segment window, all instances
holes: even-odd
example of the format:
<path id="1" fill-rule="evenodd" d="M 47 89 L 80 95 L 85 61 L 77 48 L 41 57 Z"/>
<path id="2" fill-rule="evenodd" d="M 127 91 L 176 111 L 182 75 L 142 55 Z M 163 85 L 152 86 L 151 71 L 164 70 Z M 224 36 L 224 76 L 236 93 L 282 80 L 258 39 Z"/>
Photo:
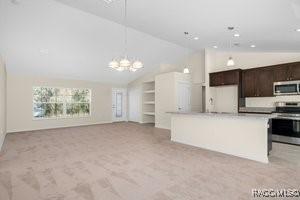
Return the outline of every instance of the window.
<path id="1" fill-rule="evenodd" d="M 90 115 L 91 101 L 91 89 L 79 89 L 63 88 L 41 87 L 33 87 L 33 118 L 54 118 L 73 117 L 77 117 L 86 116 Z"/>

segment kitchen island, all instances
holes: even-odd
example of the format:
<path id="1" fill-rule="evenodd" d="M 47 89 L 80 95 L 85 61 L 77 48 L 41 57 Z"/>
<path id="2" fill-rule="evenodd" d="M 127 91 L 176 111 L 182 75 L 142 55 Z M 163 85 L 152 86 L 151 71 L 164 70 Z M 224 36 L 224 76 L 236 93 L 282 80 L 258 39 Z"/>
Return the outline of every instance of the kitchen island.
<path id="1" fill-rule="evenodd" d="M 171 121 L 171 140 L 175 142 L 186 144 L 206 149 L 253 160 L 265 163 L 268 163 L 268 154 L 271 148 L 271 119 L 275 115 L 253 114 L 216 113 L 192 113 L 168 112 L 172 114 Z"/>

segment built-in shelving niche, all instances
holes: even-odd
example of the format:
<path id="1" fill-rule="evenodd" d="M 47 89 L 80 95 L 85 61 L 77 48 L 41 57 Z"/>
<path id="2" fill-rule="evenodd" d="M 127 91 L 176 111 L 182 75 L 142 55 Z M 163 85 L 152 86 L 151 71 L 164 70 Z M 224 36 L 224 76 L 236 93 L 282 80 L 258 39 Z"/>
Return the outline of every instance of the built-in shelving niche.
<path id="1" fill-rule="evenodd" d="M 143 82 L 143 103 L 142 107 L 143 113 L 143 123 L 155 123 L 155 82 L 153 81 Z"/>

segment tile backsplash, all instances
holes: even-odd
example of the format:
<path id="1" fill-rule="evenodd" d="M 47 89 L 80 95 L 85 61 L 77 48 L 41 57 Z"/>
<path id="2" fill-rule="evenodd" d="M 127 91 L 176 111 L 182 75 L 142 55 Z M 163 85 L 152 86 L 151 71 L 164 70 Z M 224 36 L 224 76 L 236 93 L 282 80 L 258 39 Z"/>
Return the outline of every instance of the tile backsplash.
<path id="1" fill-rule="evenodd" d="M 246 98 L 246 107 L 274 107 L 274 103 L 276 102 L 285 101 L 285 102 L 292 101 L 299 101 L 300 103 L 300 95 L 293 95 L 289 96 L 284 96 L 268 97 L 264 97 L 250 98 Z"/>

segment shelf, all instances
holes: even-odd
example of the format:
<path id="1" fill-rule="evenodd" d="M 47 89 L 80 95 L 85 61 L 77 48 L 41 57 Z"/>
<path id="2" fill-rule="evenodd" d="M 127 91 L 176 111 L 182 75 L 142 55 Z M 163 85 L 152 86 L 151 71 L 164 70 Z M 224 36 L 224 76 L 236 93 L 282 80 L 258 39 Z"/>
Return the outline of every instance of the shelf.
<path id="1" fill-rule="evenodd" d="M 144 115 L 150 115 L 155 116 L 155 112 L 144 112 Z"/>
<path id="2" fill-rule="evenodd" d="M 142 83 L 147 84 L 152 83 L 150 84 L 155 83 L 155 80 L 147 80 L 149 81 L 145 81 Z"/>
<path id="3" fill-rule="evenodd" d="M 144 104 L 149 104 L 154 105 L 156 103 L 153 101 L 145 101 Z"/>
<path id="4" fill-rule="evenodd" d="M 155 90 L 146 90 L 148 91 L 145 91 L 143 92 L 147 94 L 151 94 L 155 93 Z"/>

